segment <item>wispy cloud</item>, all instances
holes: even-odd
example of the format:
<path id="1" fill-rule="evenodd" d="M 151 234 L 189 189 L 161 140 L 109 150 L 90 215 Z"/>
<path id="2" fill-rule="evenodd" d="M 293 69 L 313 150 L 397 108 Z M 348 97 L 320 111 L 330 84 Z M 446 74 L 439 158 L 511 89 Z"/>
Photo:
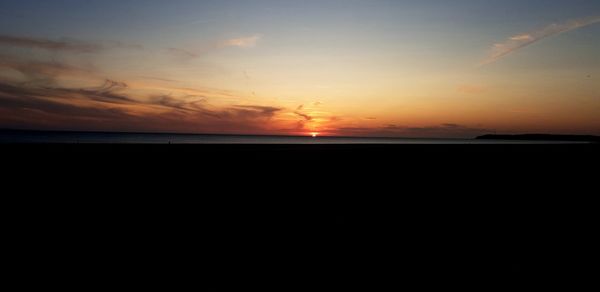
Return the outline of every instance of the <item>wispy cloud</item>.
<path id="1" fill-rule="evenodd" d="M 80 77 L 87 76 L 93 76 L 94 74 L 93 69 L 78 67 L 68 64 L 55 61 L 49 61 L 25 60 L 18 57 L 0 54 L 0 71 L 13 70 L 22 74 L 24 78 L 24 82 L 29 83 L 46 84 L 44 85 L 53 84 L 56 80 L 56 79 L 62 76 Z"/>
<path id="2" fill-rule="evenodd" d="M 255 47 L 259 41 L 262 37 L 261 35 L 257 34 L 252 36 L 229 39 L 223 42 L 222 45 L 224 47 L 233 47 L 248 48 Z"/>
<path id="3" fill-rule="evenodd" d="M 304 110 L 304 105 L 300 105 L 296 110 L 294 113 L 296 115 L 301 117 L 307 121 L 312 121 L 313 119 L 313 117 L 308 114 L 302 112 L 303 108 Z"/>
<path id="4" fill-rule="evenodd" d="M 81 40 L 67 39 L 54 40 L 50 39 L 25 37 L 20 36 L 0 35 L 0 45 L 23 48 L 38 49 L 57 52 L 84 53 L 97 53 L 107 49 L 115 48 L 132 49 L 142 49 L 142 46 L 134 44 L 130 44 L 114 41 L 99 43 L 86 42 Z"/>
<path id="5" fill-rule="evenodd" d="M 93 53 L 102 50 L 102 46 L 97 44 L 87 43 L 74 40 L 58 40 L 60 41 L 45 39 L 0 35 L 0 44 L 17 47 L 28 48 L 34 48 L 55 51 L 65 51 L 85 53 Z"/>
<path id="6" fill-rule="evenodd" d="M 121 92 L 127 89 L 128 85 L 124 83 L 106 79 L 102 85 L 98 87 L 86 89 L 80 89 L 78 93 L 96 101 L 108 103 L 126 103 L 130 102 L 135 103 L 134 99 L 122 93 Z M 74 91 L 71 89 L 65 89 L 68 91 Z"/>
<path id="7" fill-rule="evenodd" d="M 167 53 L 181 60 L 186 60 L 184 61 L 195 59 L 200 57 L 204 54 L 209 52 L 213 50 L 222 49 L 230 47 L 245 48 L 251 48 L 256 47 L 259 41 L 263 37 L 258 34 L 252 36 L 229 39 L 221 41 L 216 41 L 199 47 L 188 49 L 172 47 L 166 49 Z M 245 72 L 246 79 L 249 79 L 247 72 Z"/>
<path id="8" fill-rule="evenodd" d="M 278 121 L 274 120 L 283 109 L 279 107 L 258 105 L 239 105 L 211 106 L 206 99 L 196 96 L 175 96 L 165 95 L 146 98 L 135 98 L 127 92 L 127 84 L 110 80 L 106 80 L 101 86 L 89 88 L 46 87 L 7 83 L 0 81 L 0 125 L 5 127 L 51 129 L 109 130 L 113 129 L 140 131 L 175 131 L 215 133 L 269 133 Z"/>
<path id="9" fill-rule="evenodd" d="M 148 76 L 139 76 L 139 78 L 150 80 L 159 81 L 163 82 L 174 83 L 178 81 L 171 79 L 163 78 Z"/>
<path id="10" fill-rule="evenodd" d="M 17 70 L 25 75 L 16 81 L 0 77 L 0 125 L 6 127 L 48 129 L 111 130 L 175 131 L 217 133 L 270 133 L 281 121 L 277 118 L 284 108 L 266 105 L 212 104 L 208 102 L 209 97 L 185 93 L 192 90 L 157 89 L 152 93 L 140 93 L 140 87 L 132 86 L 124 82 L 106 79 L 91 87 L 70 87 L 56 81 L 74 75 L 88 73 L 77 68 L 56 62 L 48 63 L 6 58 L 0 58 L 0 72 L 4 69 Z M 219 96 L 225 93 L 216 93 L 212 91 L 196 90 L 200 94 Z"/>
<path id="11" fill-rule="evenodd" d="M 285 114 L 292 111 L 275 105 L 246 100 L 240 104 L 240 98 L 230 91 L 210 88 L 185 88 L 164 83 L 179 82 L 175 80 L 141 76 L 135 79 L 145 79 L 161 81 L 161 83 L 131 80 L 117 81 L 93 65 L 93 57 L 74 60 L 59 58 L 46 58 L 45 54 L 36 55 L 32 58 L 0 52 L 0 127 L 47 129 L 106 130 L 143 131 L 165 131 L 219 133 L 272 134 L 285 125 L 296 123 L 285 119 Z M 0 48 L 9 47 L 45 50 L 55 53 L 102 53 L 102 50 L 127 45 L 106 42 L 95 44 L 72 41 L 58 41 L 0 36 Z M 173 48 L 168 52 L 183 59 L 200 56 L 200 53 Z M 241 46 L 251 46 L 251 40 L 231 44 Z M 220 48 L 216 41 L 211 48 Z"/>
<path id="12" fill-rule="evenodd" d="M 236 118 L 240 118 L 244 120 L 251 119 L 269 119 L 275 116 L 275 114 L 283 110 L 283 109 L 278 107 L 264 106 L 257 106 L 237 105 L 239 106 L 234 106 L 226 110 L 229 114 L 233 114 Z"/>
<path id="13" fill-rule="evenodd" d="M 176 57 L 184 59 L 191 59 L 196 58 L 200 55 L 197 53 L 188 51 L 188 50 L 177 48 L 168 48 L 167 50 L 169 54 L 170 54 Z"/>
<path id="14" fill-rule="evenodd" d="M 584 27 L 600 22 L 600 16 L 591 17 L 583 18 L 572 20 L 562 23 L 553 23 L 541 29 L 526 33 L 522 33 L 512 36 L 503 42 L 494 44 L 487 58 L 478 64 L 482 66 L 493 63 L 509 55 L 514 52 L 537 42 L 543 39 Z"/>

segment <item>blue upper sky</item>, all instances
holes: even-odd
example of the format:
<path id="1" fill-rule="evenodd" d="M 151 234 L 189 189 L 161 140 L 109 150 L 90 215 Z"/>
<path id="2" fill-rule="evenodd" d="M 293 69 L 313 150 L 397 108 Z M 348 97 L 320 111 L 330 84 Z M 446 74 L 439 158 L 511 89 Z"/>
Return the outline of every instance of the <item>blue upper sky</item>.
<path id="1" fill-rule="evenodd" d="M 222 38 L 259 33 L 266 36 L 273 50 L 296 49 L 307 51 L 339 46 L 353 47 L 361 51 L 366 43 L 377 53 L 378 44 L 385 50 L 403 48 L 425 50 L 444 45 L 454 54 L 480 51 L 483 46 L 524 30 L 539 28 L 547 24 L 600 14 L 600 0 L 511 0 L 503 1 L 457 0 L 450 2 L 446 0 L 319 0 L 290 1 L 283 0 L 216 0 L 212 1 L 182 0 L 165 1 L 159 0 L 58 0 L 48 1 L 26 0 L 9 0 L 0 2 L 0 33 L 33 37 L 70 38 L 93 40 L 109 40 L 143 44 L 150 46 L 186 46 L 198 39 Z M 589 28 L 596 34 L 600 29 Z"/>
<path id="2" fill-rule="evenodd" d="M 512 26 L 532 26 L 600 13 L 600 2 L 596 0 L 509 0 L 503 1 L 455 0 L 450 3 L 446 0 L 409 1 L 403 0 L 307 0 L 303 1 L 261 0 L 254 1 L 240 0 L 217 0 L 213 1 L 179 0 L 168 1 L 156 0 L 57 0 L 49 1 L 27 0 L 9 0 L 0 2 L 2 33 L 17 33 L 79 36 L 90 34 L 97 36 L 117 35 L 128 37 L 137 34 L 149 34 L 174 26 L 199 24 L 203 22 L 219 22 L 219 29 L 236 30 L 252 29 L 281 31 L 292 30 L 299 26 L 311 28 L 327 28 L 333 23 L 349 31 L 371 25 L 399 29 L 398 25 L 405 25 L 409 28 L 419 27 L 450 31 L 465 29 L 492 33 L 504 30 L 510 30 Z"/>

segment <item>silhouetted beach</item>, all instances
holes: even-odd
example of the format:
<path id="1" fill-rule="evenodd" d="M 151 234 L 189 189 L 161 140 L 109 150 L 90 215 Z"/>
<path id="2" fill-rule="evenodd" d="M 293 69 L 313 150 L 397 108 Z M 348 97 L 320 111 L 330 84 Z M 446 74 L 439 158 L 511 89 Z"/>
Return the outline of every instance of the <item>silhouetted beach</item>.
<path id="1" fill-rule="evenodd" d="M 303 136 L 232 135 L 216 134 L 155 133 L 100 132 L 52 131 L 7 130 L 0 130 L 0 143 L 25 144 L 301 144 L 353 144 L 357 145 L 364 144 L 379 144 L 383 145 L 406 144 L 414 144 L 418 145 L 427 144 L 459 144 L 537 144 L 560 143 L 574 143 L 591 141 L 592 136 L 559 136 L 537 135 L 510 136 L 494 135 L 481 136 L 476 139 L 420 138 L 367 137 L 331 137 L 323 136 L 319 137 Z"/>

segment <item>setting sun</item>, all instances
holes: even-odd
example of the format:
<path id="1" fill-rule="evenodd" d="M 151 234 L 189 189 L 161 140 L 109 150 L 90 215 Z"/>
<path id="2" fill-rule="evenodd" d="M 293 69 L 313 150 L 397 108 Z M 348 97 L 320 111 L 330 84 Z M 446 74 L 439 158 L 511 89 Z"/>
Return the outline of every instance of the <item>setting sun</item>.
<path id="1" fill-rule="evenodd" d="M 312 134 L 311 132 L 311 136 L 314 138 L 317 138 L 319 135 L 319 133 L 314 132 Z"/>

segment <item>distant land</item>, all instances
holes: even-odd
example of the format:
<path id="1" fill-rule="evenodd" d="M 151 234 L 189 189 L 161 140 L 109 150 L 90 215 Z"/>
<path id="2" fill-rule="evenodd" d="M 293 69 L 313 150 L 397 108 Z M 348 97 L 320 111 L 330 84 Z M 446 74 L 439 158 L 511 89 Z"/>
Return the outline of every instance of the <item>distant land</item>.
<path id="1" fill-rule="evenodd" d="M 304 136 L 278 135 L 221 134 L 170 133 L 150 132 L 111 132 L 89 131 L 70 131 L 15 129 L 0 129 L 0 143 L 12 143 L 16 142 L 27 143 L 135 143 L 168 143 L 225 143 L 268 143 L 321 143 L 376 144 L 404 144 L 423 143 L 427 144 L 462 143 L 472 144 L 489 143 L 499 143 L 506 142 L 510 143 L 545 142 L 551 142 L 600 143 L 600 136 L 586 135 L 525 134 L 521 135 L 506 135 L 490 134 L 472 138 L 416 138 L 394 137 L 361 137 L 327 136 L 318 137 Z"/>
<path id="2" fill-rule="evenodd" d="M 541 134 L 533 134 L 511 135 L 502 135 L 490 134 L 477 137 L 476 139 L 481 140 L 505 140 L 528 141 L 553 141 L 576 142 L 587 142 L 600 143 L 600 136 L 584 135 L 563 135 Z"/>

